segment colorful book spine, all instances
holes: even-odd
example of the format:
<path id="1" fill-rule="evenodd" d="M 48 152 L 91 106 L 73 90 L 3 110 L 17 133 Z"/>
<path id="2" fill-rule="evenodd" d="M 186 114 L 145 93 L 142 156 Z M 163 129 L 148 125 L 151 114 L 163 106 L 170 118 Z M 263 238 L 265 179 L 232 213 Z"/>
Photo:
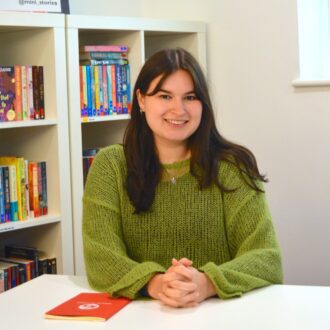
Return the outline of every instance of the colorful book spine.
<path id="1" fill-rule="evenodd" d="M 100 96 L 99 79 L 99 73 L 98 66 L 93 66 L 94 76 L 94 85 L 95 103 L 95 114 L 93 111 L 93 116 L 96 116 L 100 108 Z"/>
<path id="2" fill-rule="evenodd" d="M 39 82 L 38 86 L 35 87 L 38 88 L 39 88 L 39 119 L 45 119 L 45 104 L 44 85 L 44 73 L 43 66 L 38 66 L 38 82 Z"/>
<path id="3" fill-rule="evenodd" d="M 117 114 L 122 114 L 123 112 L 122 93 L 122 79 L 121 70 L 121 66 L 117 65 L 115 65 L 115 72 L 116 90 L 117 109 Z"/>
<path id="4" fill-rule="evenodd" d="M 22 91 L 22 114 L 23 120 L 27 120 L 29 118 L 28 99 L 28 79 L 27 74 L 28 76 L 27 67 L 28 66 L 23 66 L 25 65 L 21 66 L 21 73 Z"/>
<path id="5" fill-rule="evenodd" d="M 79 66 L 79 73 L 80 91 L 80 101 L 81 117 L 85 117 L 87 115 L 86 111 L 87 105 L 87 99 L 86 80 L 86 70 L 85 66 Z"/>
<path id="6" fill-rule="evenodd" d="M 32 70 L 33 88 L 33 95 L 34 113 L 34 118 L 32 118 L 37 120 L 40 119 L 40 112 L 39 93 L 39 80 L 38 67 L 36 66 L 32 66 Z"/>
<path id="7" fill-rule="evenodd" d="M 113 107 L 113 114 L 117 114 L 117 105 L 116 84 L 117 84 L 116 79 L 116 70 L 115 65 L 111 65 L 111 73 L 112 89 L 111 93 L 112 97 Z"/>
<path id="8" fill-rule="evenodd" d="M 33 88 L 34 90 L 33 83 L 33 79 L 32 66 L 28 65 L 27 68 L 27 76 L 28 98 L 28 119 L 33 120 L 34 118 L 34 104 L 33 100 L 34 94 Z"/>
<path id="9" fill-rule="evenodd" d="M 104 114 L 104 103 L 103 86 L 103 75 L 102 66 L 96 66 L 98 71 L 98 81 L 99 93 L 100 107 L 97 114 L 99 116 L 103 116 Z"/>
<path id="10" fill-rule="evenodd" d="M 107 67 L 108 66 L 104 65 L 102 67 L 102 85 L 103 95 L 103 99 L 104 115 L 109 115 L 108 102 L 108 91 L 107 84 L 108 86 L 107 79 Z"/>
<path id="11" fill-rule="evenodd" d="M 91 112 L 89 115 L 89 117 L 92 117 L 96 115 L 96 99 L 95 92 L 96 88 L 95 84 L 94 67 L 95 66 L 90 66 L 90 77 L 91 95 L 92 103 Z"/>
<path id="12" fill-rule="evenodd" d="M 21 121 L 23 119 L 22 110 L 22 80 L 21 67 L 20 65 L 16 65 L 14 66 L 15 74 L 15 107 L 16 119 L 17 121 Z"/>
<path id="13" fill-rule="evenodd" d="M 8 166 L 9 170 L 9 184 L 10 196 L 11 212 L 11 216 L 13 221 L 22 220 L 21 197 L 21 175 L 19 167 L 19 163 L 16 157 L 0 157 L 0 165 L 4 165 Z"/>
<path id="14" fill-rule="evenodd" d="M 7 121 L 11 121 L 15 120 L 16 116 L 15 109 L 15 74 L 13 66 L 0 66 L 0 122 Z"/>
<path id="15" fill-rule="evenodd" d="M 12 221 L 11 204 L 10 191 L 9 172 L 9 167 L 7 166 L 1 166 L 2 170 L 4 187 L 4 191 L 5 209 L 5 222 L 7 222 Z"/>
<path id="16" fill-rule="evenodd" d="M 25 167 L 25 163 L 24 158 L 20 157 L 16 157 L 16 164 L 19 174 L 17 177 L 19 178 L 18 185 L 20 186 L 18 192 L 19 190 L 20 195 L 19 202 L 19 211 L 20 209 L 19 216 L 19 220 L 25 220 L 27 219 L 27 215 L 26 192 L 26 184 Z"/>
<path id="17" fill-rule="evenodd" d="M 118 60 L 127 59 L 128 57 L 127 52 L 84 52 L 80 53 L 80 61 L 85 60 Z"/>
<path id="18" fill-rule="evenodd" d="M 43 215 L 47 215 L 48 213 L 48 201 L 47 182 L 47 168 L 46 163 L 45 161 L 41 161 L 41 178 L 42 194 L 42 198 L 43 202 L 42 207 L 42 211 Z"/>
<path id="19" fill-rule="evenodd" d="M 92 100 L 92 94 L 91 77 L 91 66 L 85 66 L 86 70 L 86 76 L 87 94 L 87 115 L 89 118 L 92 114 L 92 109 L 93 105 Z"/>
<path id="20" fill-rule="evenodd" d="M 107 86 L 108 104 L 108 111 L 109 115 L 112 115 L 113 113 L 113 106 L 112 89 L 112 85 L 111 70 L 111 66 L 109 65 L 106 66 L 107 78 Z"/>
<path id="21" fill-rule="evenodd" d="M 27 217 L 30 217 L 30 210 L 29 193 L 29 184 L 28 167 L 28 160 L 24 160 L 24 164 L 25 180 L 25 193 L 26 207 L 26 211 Z"/>
<path id="22" fill-rule="evenodd" d="M 80 51 L 83 52 L 128 52 L 128 47 L 124 45 L 85 45 L 80 47 Z"/>
<path id="23" fill-rule="evenodd" d="M 122 93 L 122 101 L 123 113 L 126 114 L 128 113 L 128 101 L 127 78 L 127 74 L 126 67 L 124 66 L 120 66 L 121 77 L 122 85 L 122 89 L 121 87 Z"/>
<path id="24" fill-rule="evenodd" d="M 16 172 L 16 168 L 13 164 L 8 166 L 9 174 L 9 184 L 10 196 L 11 216 L 12 221 L 16 221 L 19 220 L 18 215 L 18 202 L 17 185 Z"/>
<path id="25" fill-rule="evenodd" d="M 37 162 L 37 173 L 38 191 L 38 201 L 39 213 L 41 217 L 43 214 L 43 201 L 42 184 L 42 180 L 41 167 L 41 163 L 39 162 Z"/>
<path id="26" fill-rule="evenodd" d="M 90 60 L 86 60 L 80 61 L 80 64 L 83 65 L 112 65 L 110 64 L 119 65 L 124 65 L 128 64 L 128 60 L 122 59 L 116 59 L 110 60 L 112 59 L 106 60 L 102 59 L 98 60 L 94 60 L 92 59 Z"/>
<path id="27" fill-rule="evenodd" d="M 4 223 L 5 221 L 5 204 L 4 187 L 5 189 L 4 184 L 3 173 L 3 169 L 4 168 L 0 167 L 0 223 Z"/>
<path id="28" fill-rule="evenodd" d="M 29 193 L 30 211 L 31 213 L 35 218 L 40 216 L 39 206 L 39 202 L 38 181 L 38 169 L 37 162 L 29 162 L 28 166 L 29 178 Z"/>

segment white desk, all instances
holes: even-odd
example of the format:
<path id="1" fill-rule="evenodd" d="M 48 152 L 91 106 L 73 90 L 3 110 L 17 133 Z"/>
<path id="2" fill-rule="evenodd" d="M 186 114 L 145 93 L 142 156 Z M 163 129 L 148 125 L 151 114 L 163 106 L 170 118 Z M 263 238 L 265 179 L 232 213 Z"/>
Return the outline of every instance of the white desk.
<path id="1" fill-rule="evenodd" d="M 44 275 L 18 287 L 0 294 L 0 328 L 4 330 L 46 330 L 50 329 L 71 330 L 100 329 L 123 330 L 166 330 L 179 329 L 226 330 L 330 330 L 330 287 L 295 286 L 277 285 L 253 291 L 240 298 L 223 301 L 219 299 L 211 299 L 194 308 L 182 309 L 175 309 L 163 306 L 157 301 L 134 301 L 105 322 L 47 320 L 43 318 L 43 313 L 79 293 L 91 291 L 85 277 L 57 275 Z"/>

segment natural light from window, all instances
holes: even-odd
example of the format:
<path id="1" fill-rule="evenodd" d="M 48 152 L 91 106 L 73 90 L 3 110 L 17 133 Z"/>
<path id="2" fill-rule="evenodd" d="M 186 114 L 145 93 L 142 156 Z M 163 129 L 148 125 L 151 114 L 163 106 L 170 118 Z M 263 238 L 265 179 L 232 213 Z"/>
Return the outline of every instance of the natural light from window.
<path id="1" fill-rule="evenodd" d="M 315 81 L 330 80 L 330 39 L 329 6 L 330 0 L 297 0 L 298 8 L 299 45 L 300 76 L 298 80 Z"/>

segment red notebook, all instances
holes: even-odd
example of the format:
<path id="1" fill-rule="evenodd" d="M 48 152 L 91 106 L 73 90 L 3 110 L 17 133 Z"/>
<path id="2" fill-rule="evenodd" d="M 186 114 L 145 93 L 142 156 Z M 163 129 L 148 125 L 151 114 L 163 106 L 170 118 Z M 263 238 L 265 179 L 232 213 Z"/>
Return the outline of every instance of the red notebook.
<path id="1" fill-rule="evenodd" d="M 45 318 L 50 319 L 61 319 L 97 321 L 105 321 L 129 303 L 132 301 L 127 298 L 112 298 L 106 293 L 81 293 L 59 305 L 45 313 Z"/>

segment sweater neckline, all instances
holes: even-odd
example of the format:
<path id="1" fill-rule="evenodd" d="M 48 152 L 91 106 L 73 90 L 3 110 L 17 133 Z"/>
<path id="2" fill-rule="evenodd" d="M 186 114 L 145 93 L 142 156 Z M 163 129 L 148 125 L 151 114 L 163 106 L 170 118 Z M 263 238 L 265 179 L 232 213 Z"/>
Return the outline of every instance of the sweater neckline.
<path id="1" fill-rule="evenodd" d="M 184 160 L 172 163 L 165 164 L 161 164 L 162 172 L 162 179 L 160 179 L 164 182 L 171 182 L 172 184 L 176 184 L 177 180 L 186 174 L 190 171 L 190 160 L 189 158 Z"/>
<path id="2" fill-rule="evenodd" d="M 164 169 L 181 169 L 187 167 L 190 163 L 190 158 L 187 159 L 171 163 L 162 163 L 161 166 Z"/>

